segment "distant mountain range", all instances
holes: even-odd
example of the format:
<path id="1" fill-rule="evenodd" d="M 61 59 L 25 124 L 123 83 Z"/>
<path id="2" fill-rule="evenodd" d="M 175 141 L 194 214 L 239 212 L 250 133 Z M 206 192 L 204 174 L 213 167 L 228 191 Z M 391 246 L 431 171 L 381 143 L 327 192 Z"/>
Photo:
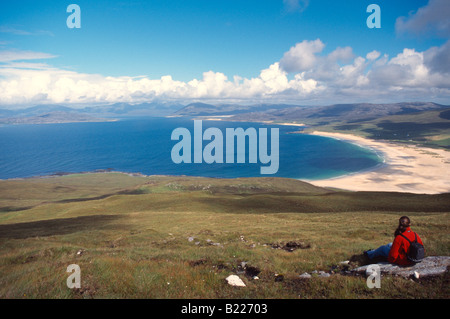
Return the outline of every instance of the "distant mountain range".
<path id="1" fill-rule="evenodd" d="M 0 118 L 0 124 L 42 124 L 63 123 L 86 122 L 97 122 L 114 121 L 113 119 L 99 118 L 93 117 L 86 114 L 77 113 L 73 112 L 59 111 L 52 111 L 52 112 L 36 115 L 24 116 L 10 117 Z"/>
<path id="2" fill-rule="evenodd" d="M 0 124 L 15 124 L 28 123 L 26 124 L 102 121 L 121 118 L 147 116 L 159 117 L 170 116 L 204 117 L 227 116 L 229 120 L 238 121 L 264 121 L 305 123 L 309 125 L 325 125 L 330 123 L 341 122 L 350 123 L 364 121 L 395 115 L 412 114 L 432 110 L 439 110 L 450 107 L 430 102 L 411 102 L 384 104 L 357 103 L 353 104 L 339 104 L 324 106 L 304 106 L 284 104 L 255 104 L 251 105 L 223 104 L 217 105 L 202 103 L 192 103 L 185 106 L 179 103 L 161 102 L 151 102 L 138 104 L 118 103 L 110 105 L 92 106 L 81 108 L 75 108 L 59 105 L 42 105 L 21 109 L 14 110 L 0 109 Z"/>
<path id="3" fill-rule="evenodd" d="M 380 104 L 361 103 L 349 104 L 336 104 L 325 106 L 313 106 L 309 107 L 303 106 L 295 106 L 265 111 L 256 111 L 238 114 L 229 118 L 229 120 L 246 121 L 263 121 L 286 122 L 300 122 L 311 125 L 322 125 L 344 121 L 348 123 L 370 120 L 392 115 L 399 115 L 417 113 L 425 111 L 444 109 L 449 107 L 449 106 L 428 102 L 406 102 L 402 103 Z"/>
<path id="4" fill-rule="evenodd" d="M 249 105 L 227 104 L 214 105 L 210 104 L 200 103 L 192 103 L 188 105 L 175 112 L 175 115 L 186 116 L 210 116 L 229 115 L 233 115 L 254 112 L 271 112 L 284 109 L 289 109 L 297 106 L 298 105 L 276 104 L 261 104 Z"/>
<path id="5" fill-rule="evenodd" d="M 119 103 L 108 105 L 96 106 L 80 108 L 75 108 L 59 105 L 39 105 L 27 108 L 12 110 L 4 109 L 0 109 L 0 124 L 41 124 L 56 123 L 79 122 L 88 122 L 109 121 L 113 119 L 128 117 L 150 116 L 157 117 L 162 117 L 172 114 L 184 106 L 182 104 L 172 103 L 158 103 L 154 102 L 150 103 L 135 104 Z"/>
<path id="6" fill-rule="evenodd" d="M 402 103 L 380 104 L 361 103 L 347 104 L 339 104 L 324 106 L 262 105 L 255 105 L 247 107 L 237 106 L 217 106 L 197 103 L 191 104 L 176 112 L 177 115 L 193 116 L 220 119 L 219 115 L 229 115 L 225 120 L 230 121 L 293 123 L 304 124 L 304 131 L 330 131 L 354 134 L 368 137 L 374 139 L 381 139 L 425 146 L 450 149 L 450 106 L 427 102 L 404 102 Z"/>

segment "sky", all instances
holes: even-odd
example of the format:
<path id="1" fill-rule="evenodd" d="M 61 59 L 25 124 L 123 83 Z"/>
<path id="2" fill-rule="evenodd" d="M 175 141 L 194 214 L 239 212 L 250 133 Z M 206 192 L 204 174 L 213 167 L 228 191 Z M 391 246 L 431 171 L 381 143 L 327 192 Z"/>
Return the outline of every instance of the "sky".
<path id="1" fill-rule="evenodd" d="M 336 1 L 314 0 L 157 0 L 136 1 L 76 0 L 66 1 L 17 0 L 0 2 L 0 108 L 18 108 L 40 104 L 59 104 L 77 107 L 121 102 L 134 103 L 157 101 L 255 104 L 260 103 L 285 103 L 301 105 L 320 105 L 363 102 L 382 103 L 409 101 L 429 101 L 450 105 L 450 6 L 447 0 L 354 0 Z M 71 3 L 80 7 L 81 28 L 68 28 L 67 19 L 73 13 L 66 10 Z M 373 12 L 366 12 L 371 3 L 380 7 L 380 28 L 368 28 L 367 19 Z"/>

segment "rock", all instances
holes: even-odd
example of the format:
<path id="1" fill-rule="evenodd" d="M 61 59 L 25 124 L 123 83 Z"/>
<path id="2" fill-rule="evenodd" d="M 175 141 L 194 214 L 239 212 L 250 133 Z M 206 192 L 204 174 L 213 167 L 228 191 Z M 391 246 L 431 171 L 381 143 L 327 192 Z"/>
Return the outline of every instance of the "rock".
<path id="1" fill-rule="evenodd" d="M 239 287 L 246 287 L 245 283 L 236 275 L 230 275 L 225 279 L 229 285 Z"/>
<path id="2" fill-rule="evenodd" d="M 308 273 L 306 272 L 302 274 L 299 276 L 299 278 L 304 279 L 309 279 L 313 277 Z"/>
<path id="3" fill-rule="evenodd" d="M 188 237 L 188 241 L 191 242 L 194 240 L 194 237 Z"/>
<path id="4" fill-rule="evenodd" d="M 367 267 L 365 273 L 366 277 L 367 277 L 377 272 L 376 271 L 373 267 Z"/>
<path id="5" fill-rule="evenodd" d="M 422 277 L 434 276 L 439 275 L 445 273 L 450 265 L 450 256 L 430 256 L 423 259 L 422 262 L 416 264 L 412 266 L 404 267 L 397 265 L 385 262 L 381 262 L 376 264 L 380 267 L 381 274 L 396 275 L 408 278 L 413 276 L 417 278 Z M 356 268 L 351 271 L 353 273 L 362 274 L 366 274 L 367 268 L 371 265 L 367 265 L 360 267 Z"/>
<path id="6" fill-rule="evenodd" d="M 322 277 L 326 277 L 324 278 L 330 277 L 330 274 L 323 271 L 319 271 L 319 276 Z"/>

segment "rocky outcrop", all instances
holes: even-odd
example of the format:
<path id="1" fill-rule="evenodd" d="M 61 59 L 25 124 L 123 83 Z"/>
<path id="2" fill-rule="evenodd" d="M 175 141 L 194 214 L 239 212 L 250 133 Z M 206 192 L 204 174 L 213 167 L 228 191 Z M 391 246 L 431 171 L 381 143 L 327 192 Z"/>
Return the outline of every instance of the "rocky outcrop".
<path id="1" fill-rule="evenodd" d="M 376 263 L 380 268 L 381 274 L 401 276 L 407 278 L 411 277 L 422 278 L 426 277 L 439 275 L 445 273 L 450 265 L 450 256 L 431 256 L 425 258 L 419 263 L 412 266 L 404 267 L 389 263 L 385 262 Z M 366 275 L 368 270 L 369 265 L 365 265 L 351 270 L 353 273 Z"/>

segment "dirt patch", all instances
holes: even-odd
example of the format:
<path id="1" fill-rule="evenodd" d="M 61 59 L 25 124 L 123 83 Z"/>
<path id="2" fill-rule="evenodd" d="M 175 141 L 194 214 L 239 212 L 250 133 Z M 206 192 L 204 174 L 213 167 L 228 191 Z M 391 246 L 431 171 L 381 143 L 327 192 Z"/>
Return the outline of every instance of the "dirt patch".
<path id="1" fill-rule="evenodd" d="M 27 210 L 34 208 L 34 206 L 19 207 L 7 206 L 3 206 L 5 207 L 0 207 L 0 213 L 5 212 L 5 213 L 10 212 L 20 211 Z"/>
<path id="2" fill-rule="evenodd" d="M 311 245 L 307 243 L 299 241 L 290 241 L 286 243 L 272 243 L 267 245 L 271 246 L 274 249 L 281 249 L 290 252 L 292 252 L 298 249 L 307 249 L 311 248 Z"/>
<path id="3" fill-rule="evenodd" d="M 194 267 L 206 264 L 207 263 L 209 262 L 205 259 L 199 259 L 197 260 L 189 261 L 189 265 L 192 267 Z"/>

